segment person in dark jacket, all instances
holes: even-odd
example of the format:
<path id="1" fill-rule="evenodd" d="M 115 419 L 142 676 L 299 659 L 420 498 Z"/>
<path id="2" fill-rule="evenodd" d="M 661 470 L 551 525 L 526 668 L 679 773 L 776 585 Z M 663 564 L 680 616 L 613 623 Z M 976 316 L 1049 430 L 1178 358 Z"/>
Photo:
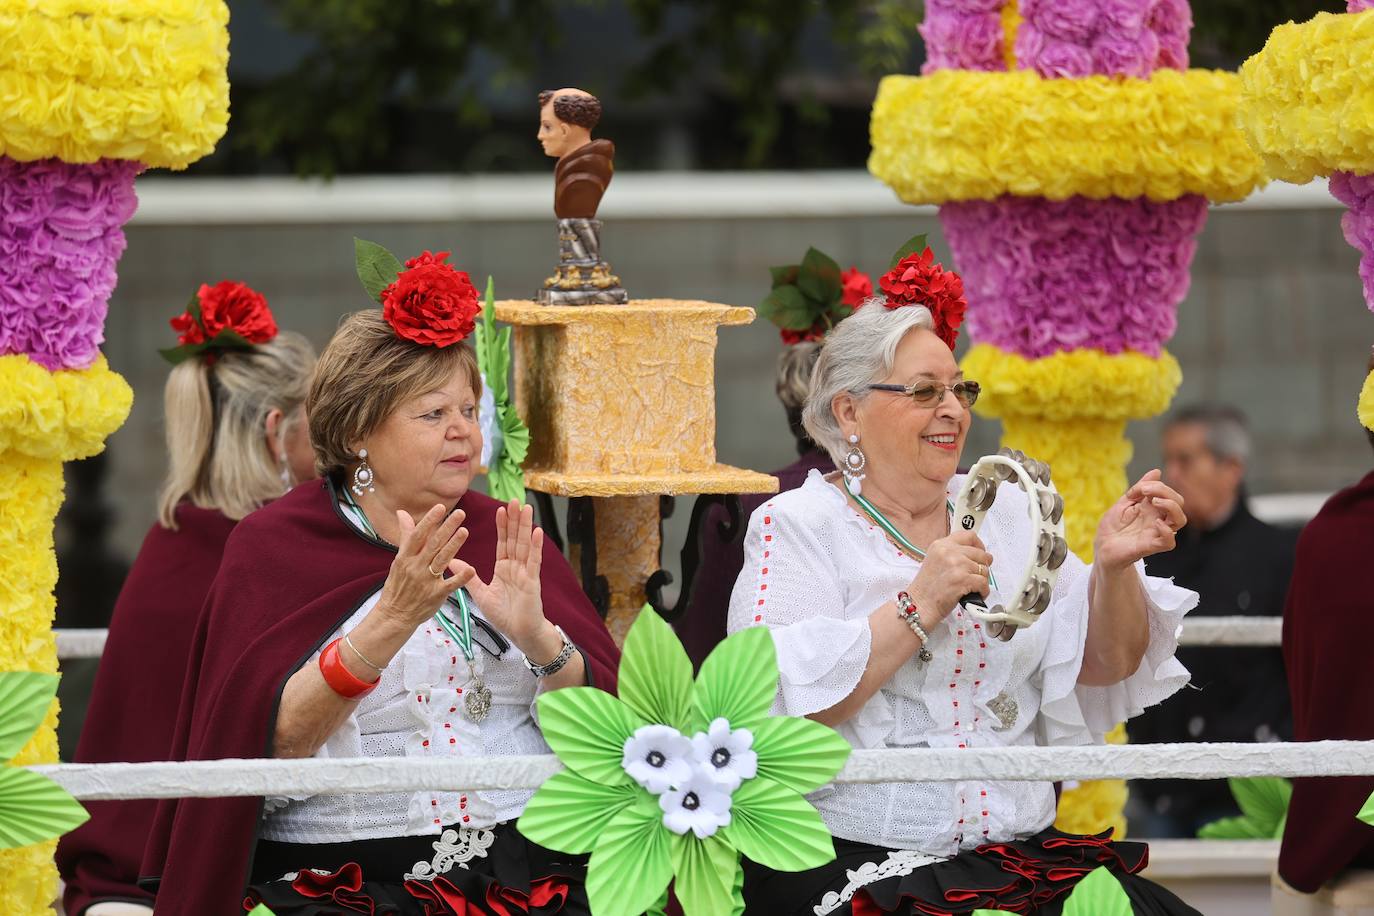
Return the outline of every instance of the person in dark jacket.
<path id="1" fill-rule="evenodd" d="M 1200 602 L 1193 616 L 1280 616 L 1293 564 L 1294 535 L 1260 521 L 1247 508 L 1244 481 L 1251 442 L 1243 415 L 1233 407 L 1200 405 L 1179 410 L 1166 424 L 1163 439 L 1165 479 L 1184 497 L 1189 519 L 1173 551 L 1151 557 L 1146 563 L 1151 576 L 1172 577 L 1177 585 L 1199 592 Z M 1208 647 L 1180 648 L 1178 658 L 1192 674 L 1190 687 L 1133 721 L 1129 735 L 1134 743 L 1209 741 L 1240 742 L 1286 740 L 1291 734 L 1291 719 L 1281 652 L 1273 647 Z M 1207 822 L 1240 813 L 1226 781 L 1153 780 L 1136 783 L 1132 788 L 1150 812 L 1138 826 L 1158 835 L 1192 836 Z"/>
<path id="2" fill-rule="evenodd" d="M 1372 470 L 1353 486 L 1335 494 L 1305 528 L 1298 543 L 1293 576 L 1284 613 L 1283 651 L 1292 703 L 1294 740 L 1374 740 L 1374 721 L 1364 700 L 1374 686 L 1364 633 L 1374 612 L 1374 590 L 1358 585 L 1358 573 L 1374 556 L 1374 474 Z M 1374 777 L 1296 778 L 1278 862 L 1278 875 L 1294 890 L 1312 894 L 1350 868 L 1374 869 L 1374 828 L 1354 816 L 1374 791 Z M 1374 433 L 1367 431 L 1372 446 Z"/>

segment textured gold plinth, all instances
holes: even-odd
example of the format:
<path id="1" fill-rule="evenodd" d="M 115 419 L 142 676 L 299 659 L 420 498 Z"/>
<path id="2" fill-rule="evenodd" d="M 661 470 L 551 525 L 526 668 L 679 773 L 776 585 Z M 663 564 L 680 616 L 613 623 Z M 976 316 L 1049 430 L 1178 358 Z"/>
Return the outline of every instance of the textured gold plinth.
<path id="1" fill-rule="evenodd" d="M 605 577 L 610 595 L 605 622 L 619 645 L 645 602 L 646 580 L 660 568 L 661 540 L 658 496 L 715 493 L 771 493 L 777 490 L 776 477 L 716 463 L 714 362 L 718 326 L 747 324 L 754 319 L 753 309 L 700 301 L 634 300 L 622 305 L 559 306 L 507 300 L 496 303 L 496 318 L 514 326 L 515 402 L 531 433 L 531 446 L 524 467 L 528 488 L 558 496 L 594 497 L 594 528 L 598 574 Z"/>
<path id="2" fill-rule="evenodd" d="M 622 305 L 549 306 L 524 300 L 497 302 L 496 318 L 514 325 L 516 407 L 531 431 L 531 446 L 524 468 L 576 476 L 662 476 L 707 473 L 716 469 L 714 368 L 717 325 L 744 325 L 753 320 L 753 309 L 698 301 L 634 300 Z"/>

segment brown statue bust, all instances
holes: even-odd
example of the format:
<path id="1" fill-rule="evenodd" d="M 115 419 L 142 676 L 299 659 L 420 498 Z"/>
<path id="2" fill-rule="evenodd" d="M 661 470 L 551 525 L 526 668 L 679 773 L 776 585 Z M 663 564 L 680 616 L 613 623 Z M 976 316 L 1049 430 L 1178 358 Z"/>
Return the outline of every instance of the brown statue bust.
<path id="1" fill-rule="evenodd" d="M 546 90 L 540 93 L 540 122 L 538 137 L 546 154 L 558 158 L 555 174 L 555 214 L 559 219 L 572 218 L 593 219 L 614 171 L 615 145 L 607 139 L 591 140 L 591 133 L 601 117 L 600 101 L 582 89 L 566 88 L 558 90 Z"/>
<path id="2" fill-rule="evenodd" d="M 582 89 L 545 90 L 539 94 L 540 116 L 538 138 L 546 154 L 558 159 L 555 171 L 555 205 L 559 234 L 559 265 L 535 295 L 536 301 L 556 305 L 590 305 L 628 302 L 628 294 L 601 255 L 600 243 L 601 223 L 595 215 L 614 172 L 614 143 L 605 139 L 592 140 L 591 133 L 601 117 L 601 102 Z"/>

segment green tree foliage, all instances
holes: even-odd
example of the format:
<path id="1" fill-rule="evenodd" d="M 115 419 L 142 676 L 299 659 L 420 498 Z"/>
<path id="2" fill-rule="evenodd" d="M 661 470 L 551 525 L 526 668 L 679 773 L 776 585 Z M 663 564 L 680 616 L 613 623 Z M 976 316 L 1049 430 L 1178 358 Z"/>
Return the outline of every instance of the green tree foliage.
<path id="1" fill-rule="evenodd" d="M 336 172 L 444 167 L 491 168 L 494 161 L 528 168 L 540 161 L 532 142 L 533 109 L 518 125 L 496 123 L 477 89 L 505 85 L 525 91 L 538 80 L 549 79 L 548 56 L 561 43 L 565 26 L 581 13 L 630 20 L 634 35 L 596 62 L 609 85 L 585 87 L 641 110 L 667 98 L 694 99 L 694 135 L 717 131 L 723 136 L 704 159 L 711 167 L 858 166 L 867 107 L 879 76 L 915 70 L 921 58 L 921 0 L 514 0 L 267 0 L 282 25 L 308 42 L 311 48 L 297 65 L 261 86 L 236 85 L 233 142 L 256 163 L 276 160 L 297 173 L 330 175 Z M 1233 68 L 1262 46 L 1272 27 L 1289 19 L 1304 20 L 1322 10 L 1341 11 L 1345 0 L 1194 0 L 1194 65 Z M 488 74 L 486 87 L 474 86 L 473 64 L 479 55 Z M 509 154 L 473 155 L 469 144 L 477 141 Z M 561 82 L 584 82 L 564 71 Z"/>

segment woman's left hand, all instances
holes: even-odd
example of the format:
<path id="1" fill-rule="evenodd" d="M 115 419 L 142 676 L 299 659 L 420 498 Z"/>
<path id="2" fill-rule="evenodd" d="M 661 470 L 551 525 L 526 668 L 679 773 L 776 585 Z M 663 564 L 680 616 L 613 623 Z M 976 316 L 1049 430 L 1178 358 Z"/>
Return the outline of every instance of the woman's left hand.
<path id="1" fill-rule="evenodd" d="M 1119 500 L 1105 513 L 1099 525 L 1094 547 L 1094 566 L 1111 570 L 1125 568 L 1144 558 L 1173 549 L 1176 542 L 1176 533 L 1186 522 L 1182 496 L 1162 482 L 1160 470 L 1155 469 L 1148 472 Z"/>
<path id="2" fill-rule="evenodd" d="M 474 575 L 467 586 L 478 606 L 490 622 L 514 641 L 523 651 L 542 636 L 548 627 L 543 610 L 540 575 L 544 537 L 542 529 L 533 526 L 533 508 L 513 499 L 508 505 L 500 507 L 496 512 L 497 542 L 493 575 L 489 584 Z"/>

